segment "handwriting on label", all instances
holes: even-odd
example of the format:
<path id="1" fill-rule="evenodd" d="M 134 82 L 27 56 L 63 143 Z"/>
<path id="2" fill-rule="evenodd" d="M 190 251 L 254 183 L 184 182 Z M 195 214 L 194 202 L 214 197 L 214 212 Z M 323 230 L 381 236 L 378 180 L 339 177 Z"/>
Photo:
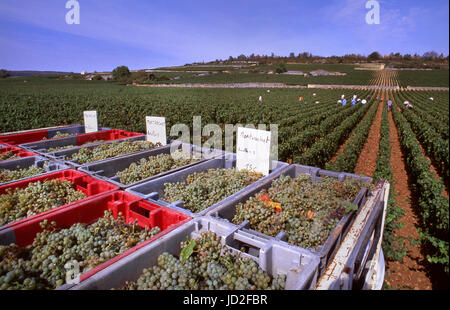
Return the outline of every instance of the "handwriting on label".
<path id="1" fill-rule="evenodd" d="M 248 128 L 239 127 L 237 137 L 236 160 L 236 167 L 240 170 L 245 169 L 254 172 L 259 172 L 268 175 L 269 171 L 270 157 L 271 132 L 267 131 L 259 130 Z"/>
<path id="2" fill-rule="evenodd" d="M 85 133 L 97 132 L 98 130 L 97 112 L 95 111 L 84 111 L 83 116 L 84 114 Z"/>
<path id="3" fill-rule="evenodd" d="M 152 117 L 148 116 L 146 117 L 147 137 L 147 141 L 154 143 L 161 143 L 162 145 L 166 145 L 167 143 L 166 128 L 166 122 L 164 117 Z"/>

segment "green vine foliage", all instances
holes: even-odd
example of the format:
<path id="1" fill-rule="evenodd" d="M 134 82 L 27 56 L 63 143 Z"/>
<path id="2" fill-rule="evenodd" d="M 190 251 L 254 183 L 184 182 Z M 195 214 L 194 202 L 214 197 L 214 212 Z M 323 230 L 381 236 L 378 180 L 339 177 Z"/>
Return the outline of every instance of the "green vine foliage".
<path id="1" fill-rule="evenodd" d="M 441 265 L 448 275 L 449 269 L 449 237 L 448 233 L 449 225 L 449 199 L 442 195 L 444 187 L 441 178 L 435 178 L 433 173 L 430 169 L 430 162 L 422 155 L 422 150 L 410 125 L 402 112 L 398 111 L 397 107 L 392 109 L 395 124 L 398 129 L 401 146 L 406 157 L 407 168 L 414 181 L 413 191 L 418 201 L 418 205 L 420 209 L 420 218 L 422 228 L 420 238 L 425 248 L 429 249 L 430 254 L 427 255 L 427 260 L 431 263 Z"/>
<path id="2" fill-rule="evenodd" d="M 395 195 L 395 181 L 393 180 L 392 167 L 390 162 L 391 150 L 390 139 L 389 141 L 390 132 L 387 107 L 385 105 L 383 108 L 380 132 L 379 150 L 376 163 L 376 169 L 374 175 L 374 181 L 382 178 L 390 182 L 390 190 L 388 204 L 386 212 L 385 225 L 383 237 L 383 253 L 388 260 L 402 261 L 403 257 L 407 254 L 407 249 L 404 241 L 406 239 L 396 235 L 396 231 L 405 225 L 400 220 L 406 212 L 397 205 Z"/>

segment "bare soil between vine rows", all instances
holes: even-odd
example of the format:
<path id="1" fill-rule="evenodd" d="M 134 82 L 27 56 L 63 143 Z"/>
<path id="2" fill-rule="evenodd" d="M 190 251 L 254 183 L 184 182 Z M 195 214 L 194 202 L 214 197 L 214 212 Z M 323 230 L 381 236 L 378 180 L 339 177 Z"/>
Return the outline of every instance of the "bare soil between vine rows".
<path id="1" fill-rule="evenodd" d="M 412 193 L 410 187 L 412 183 L 408 176 L 405 163 L 405 159 L 402 152 L 398 135 L 398 131 L 393 120 L 391 112 L 389 114 L 391 153 L 391 163 L 395 189 L 396 198 L 398 206 L 406 211 L 404 216 L 399 220 L 404 223 L 404 227 L 397 231 L 397 235 L 414 240 L 419 239 L 419 234 L 417 230 L 419 226 L 419 220 L 416 212 L 421 212 L 415 209 Z M 403 262 L 387 262 L 387 272 L 385 281 L 389 287 L 397 289 L 430 290 L 433 288 L 431 279 L 426 268 L 427 263 L 424 254 L 422 253 L 419 245 L 412 246 L 409 241 L 405 243 L 408 249 L 408 254 L 403 258 Z"/>
<path id="2" fill-rule="evenodd" d="M 381 121 L 384 102 L 380 102 L 378 109 L 368 135 L 367 140 L 362 150 L 358 159 L 357 164 L 355 168 L 355 173 L 360 175 L 373 176 L 375 172 L 376 168 L 376 161 L 378 154 L 379 148 Z M 384 98 L 384 93 L 381 97 Z"/>

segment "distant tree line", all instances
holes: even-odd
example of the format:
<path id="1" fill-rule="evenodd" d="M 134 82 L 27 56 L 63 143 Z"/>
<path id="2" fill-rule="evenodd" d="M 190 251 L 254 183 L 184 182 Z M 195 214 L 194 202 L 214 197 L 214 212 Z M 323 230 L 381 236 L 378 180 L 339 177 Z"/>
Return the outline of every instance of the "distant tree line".
<path id="1" fill-rule="evenodd" d="M 434 51 L 427 52 L 422 55 L 416 54 L 412 54 L 391 53 L 387 55 L 382 55 L 376 51 L 368 55 L 356 54 L 348 54 L 341 56 L 332 56 L 326 57 L 313 55 L 308 52 L 302 52 L 297 54 L 291 51 L 288 56 L 279 56 L 272 52 L 270 55 L 259 55 L 253 53 L 247 56 L 243 54 L 236 57 L 230 56 L 225 60 L 217 59 L 214 61 L 208 63 L 213 64 L 231 64 L 232 62 L 253 61 L 262 64 L 272 63 L 291 62 L 313 63 L 318 62 L 334 64 L 347 64 L 363 62 L 382 62 L 393 65 L 391 67 L 408 67 L 421 68 L 448 69 L 449 55 L 446 56 L 442 53 L 438 53 Z"/>

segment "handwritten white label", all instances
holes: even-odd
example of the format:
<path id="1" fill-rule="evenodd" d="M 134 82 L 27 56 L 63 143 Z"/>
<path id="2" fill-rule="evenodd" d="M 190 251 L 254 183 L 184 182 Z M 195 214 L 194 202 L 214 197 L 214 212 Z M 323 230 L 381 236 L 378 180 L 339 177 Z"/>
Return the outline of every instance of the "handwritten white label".
<path id="1" fill-rule="evenodd" d="M 246 169 L 255 172 L 260 172 L 265 175 L 269 175 L 270 161 L 270 155 L 271 135 L 270 131 L 259 130 L 247 128 L 239 127 L 237 133 L 237 149 L 236 153 L 237 161 L 236 166 L 238 170 Z"/>
<path id="2" fill-rule="evenodd" d="M 85 129 L 85 133 L 89 133 L 96 132 L 98 131 L 98 129 L 97 112 L 95 111 L 84 111 L 84 119 Z"/>
<path id="3" fill-rule="evenodd" d="M 154 143 L 160 143 L 163 145 L 167 145 L 166 126 L 165 117 L 153 117 L 147 116 L 146 119 L 147 137 L 147 141 Z"/>

